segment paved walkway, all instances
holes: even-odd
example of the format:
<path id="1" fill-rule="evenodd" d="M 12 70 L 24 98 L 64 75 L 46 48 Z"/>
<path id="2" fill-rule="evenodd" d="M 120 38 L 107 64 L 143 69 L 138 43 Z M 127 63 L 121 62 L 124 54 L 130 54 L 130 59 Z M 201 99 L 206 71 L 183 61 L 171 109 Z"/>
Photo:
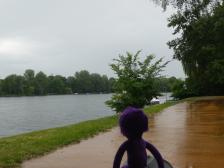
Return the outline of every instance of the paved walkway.
<path id="1" fill-rule="evenodd" d="M 150 131 L 144 134 L 144 138 L 154 144 L 161 152 L 165 159 L 170 161 L 175 168 L 219 168 L 224 167 L 224 98 L 209 99 L 211 98 L 198 101 L 194 103 L 182 103 L 169 108 L 149 119 L 150 125 Z M 81 143 L 65 147 L 47 155 L 39 158 L 24 162 L 22 166 L 24 168 L 104 168 L 108 168 L 112 167 L 113 158 L 120 144 L 125 140 L 123 136 L 121 136 L 118 127 L 109 132 L 98 135 L 91 139 L 83 141 Z"/>

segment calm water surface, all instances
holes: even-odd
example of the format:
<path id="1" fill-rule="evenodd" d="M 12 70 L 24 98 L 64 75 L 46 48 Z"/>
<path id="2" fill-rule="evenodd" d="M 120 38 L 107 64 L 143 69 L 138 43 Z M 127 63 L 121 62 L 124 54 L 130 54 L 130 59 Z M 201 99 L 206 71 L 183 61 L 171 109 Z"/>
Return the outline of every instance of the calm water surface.
<path id="1" fill-rule="evenodd" d="M 107 100 L 111 98 L 111 94 L 99 94 L 97 95 L 74 95 L 52 96 L 26 97 L 18 97 L 0 98 L 0 136 L 7 136 L 31 131 L 38 130 L 66 125 L 75 123 L 86 120 L 93 119 L 114 114 L 104 103 Z"/>
<path id="2" fill-rule="evenodd" d="M 0 137 L 7 136 L 44 129 L 63 126 L 65 125 L 72 124 L 82 121 L 108 116 L 114 114 L 112 110 L 106 106 L 104 102 L 110 99 L 111 94 L 95 94 L 91 95 L 73 95 L 51 96 L 22 97 L 4 97 L 0 98 Z M 161 101 L 165 103 L 166 99 L 170 99 L 170 92 L 161 97 L 159 97 Z"/>

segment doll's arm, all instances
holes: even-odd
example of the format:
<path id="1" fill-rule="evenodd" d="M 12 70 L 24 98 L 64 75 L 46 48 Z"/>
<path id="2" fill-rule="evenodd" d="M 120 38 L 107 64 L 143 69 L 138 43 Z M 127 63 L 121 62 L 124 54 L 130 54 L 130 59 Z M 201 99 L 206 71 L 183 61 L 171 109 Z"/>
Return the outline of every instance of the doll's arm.
<path id="1" fill-rule="evenodd" d="M 146 145 L 146 147 L 153 155 L 157 161 L 159 168 L 164 168 L 164 161 L 161 155 L 157 149 L 151 144 L 149 142 L 145 141 Z"/>
<path id="2" fill-rule="evenodd" d="M 113 168 L 120 168 L 121 161 L 125 151 L 126 151 L 127 147 L 127 141 L 123 143 L 118 150 L 115 156 L 115 158 L 113 164 Z"/>

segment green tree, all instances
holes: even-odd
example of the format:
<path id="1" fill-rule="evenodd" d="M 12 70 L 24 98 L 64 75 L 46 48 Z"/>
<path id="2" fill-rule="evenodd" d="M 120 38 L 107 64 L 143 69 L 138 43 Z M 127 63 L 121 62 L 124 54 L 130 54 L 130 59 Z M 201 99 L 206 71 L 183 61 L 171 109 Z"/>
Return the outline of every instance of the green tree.
<path id="1" fill-rule="evenodd" d="M 75 74 L 76 84 L 77 92 L 80 93 L 89 93 L 91 92 L 91 88 L 93 88 L 93 86 L 91 82 L 91 80 L 90 73 L 88 71 L 84 70 L 83 70 L 79 72 L 76 72 Z"/>
<path id="2" fill-rule="evenodd" d="M 2 92 L 6 94 L 4 95 L 20 95 L 18 96 L 24 95 L 24 83 L 25 81 L 23 76 L 19 76 L 19 75 L 12 74 L 12 75 L 7 76 L 2 83 Z"/>
<path id="3" fill-rule="evenodd" d="M 54 93 L 54 90 L 52 86 L 53 84 L 52 85 L 54 78 L 54 77 L 55 76 L 51 75 L 47 77 L 48 79 L 48 85 L 47 90 L 48 94 L 53 95 L 57 93 Z"/>
<path id="4" fill-rule="evenodd" d="M 102 75 L 101 79 L 102 83 L 102 92 L 106 93 L 107 92 L 108 92 L 110 88 L 108 87 L 110 87 L 109 84 L 109 80 L 107 76 L 106 75 Z"/>
<path id="5" fill-rule="evenodd" d="M 38 95 L 46 95 L 47 93 L 48 79 L 46 75 L 42 72 L 41 71 L 37 73 L 35 77 L 35 94 Z"/>
<path id="6" fill-rule="evenodd" d="M 178 9 L 179 10 L 184 10 L 182 9 L 190 10 L 196 6 L 199 5 L 207 6 L 208 5 L 212 6 L 218 3 L 218 2 L 222 2 L 222 0 L 151 0 L 157 4 L 161 5 L 165 11 L 167 7 L 167 6 L 172 5 L 173 7 Z"/>
<path id="7" fill-rule="evenodd" d="M 141 108 L 148 103 L 149 103 L 152 98 L 159 95 L 159 91 L 156 85 L 156 78 L 160 76 L 160 73 L 167 63 L 161 64 L 163 59 L 160 59 L 154 63 L 152 63 L 154 56 L 152 55 L 147 56 L 145 60 L 141 61 L 139 57 L 140 51 L 139 51 L 134 55 L 128 53 L 124 56 L 120 55 L 118 59 L 114 59 L 114 63 L 111 66 L 112 70 L 116 73 L 117 77 L 114 87 L 115 94 L 113 95 L 111 100 L 110 100 L 105 103 L 117 112 L 121 112 L 125 108 L 128 106 L 132 106 L 136 107 Z"/>
<path id="8" fill-rule="evenodd" d="M 25 70 L 24 75 L 25 82 L 24 91 L 25 95 L 29 96 L 34 95 L 35 88 L 34 84 L 35 74 L 34 70 L 30 69 L 26 69 L 28 70 Z"/>
<path id="9" fill-rule="evenodd" d="M 30 69 L 26 69 L 28 70 L 25 70 L 24 75 L 25 80 L 30 81 L 34 80 L 35 74 L 34 70 Z"/>
<path id="10" fill-rule="evenodd" d="M 111 79 L 110 77 L 108 81 L 109 83 L 109 88 L 108 93 L 113 93 L 114 91 L 114 86 L 116 81 L 115 78 L 111 77 Z"/>
<path id="11" fill-rule="evenodd" d="M 171 92 L 174 85 L 179 79 L 178 79 L 175 77 L 169 77 L 171 78 L 163 77 L 164 76 L 157 78 L 157 85 L 160 92 Z"/>
<path id="12" fill-rule="evenodd" d="M 189 90 L 188 92 L 185 81 L 181 80 L 176 80 L 172 88 L 172 97 L 174 97 L 176 99 L 182 99 L 186 98 L 190 96 L 189 94 Z"/>
<path id="13" fill-rule="evenodd" d="M 103 90 L 102 87 L 103 89 L 103 84 L 102 77 L 98 74 L 97 73 L 93 73 L 92 75 L 91 73 L 91 78 L 92 92 L 99 93 L 103 91 Z"/>
<path id="14" fill-rule="evenodd" d="M 74 77 L 73 76 L 69 76 L 66 80 L 66 85 L 69 89 L 71 94 L 72 93 L 76 93 L 76 86 L 75 88 L 76 85 L 75 84 L 76 82 Z"/>
<path id="15" fill-rule="evenodd" d="M 67 94 L 71 93 L 71 89 L 67 86 L 66 85 L 66 78 L 62 76 L 58 75 L 54 76 L 49 76 L 48 79 L 48 93 L 51 94 Z"/>
<path id="16" fill-rule="evenodd" d="M 2 88 L 2 81 L 4 80 L 0 79 L 0 96 L 3 95 Z"/>
<path id="17" fill-rule="evenodd" d="M 190 9 L 184 9 L 178 12 L 172 16 L 169 20 L 169 26 L 175 28 L 174 34 L 179 34 L 179 37 L 173 40 L 168 43 L 169 47 L 174 49 L 174 58 L 179 60 L 182 62 L 185 72 L 188 77 L 186 80 L 186 87 L 190 90 L 193 95 L 224 95 L 224 82 L 223 78 L 224 70 L 224 57 L 223 59 L 224 51 L 223 47 L 224 41 L 224 7 L 223 3 L 216 3 L 211 6 L 211 1 L 195 1 Z"/>
<path id="18" fill-rule="evenodd" d="M 110 93 L 114 84 L 114 78 L 108 79 L 107 75 L 102 75 L 95 73 L 90 74 L 89 72 L 85 70 L 75 73 L 75 76 L 70 76 L 67 78 L 63 76 L 59 75 L 53 75 L 47 76 L 42 72 L 35 74 L 34 70 L 30 69 L 27 69 L 22 76 L 13 74 L 8 76 L 4 79 L 0 80 L 0 96 L 4 95 L 11 96 L 19 96 L 24 95 L 29 96 L 36 95 L 59 94 L 85 93 Z"/>

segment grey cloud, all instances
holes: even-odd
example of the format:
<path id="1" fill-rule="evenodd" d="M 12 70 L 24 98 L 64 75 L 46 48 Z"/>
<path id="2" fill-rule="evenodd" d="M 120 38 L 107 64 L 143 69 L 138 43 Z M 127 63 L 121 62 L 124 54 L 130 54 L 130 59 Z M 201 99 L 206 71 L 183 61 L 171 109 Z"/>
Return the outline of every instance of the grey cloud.
<path id="1" fill-rule="evenodd" d="M 94 0 L 37 0 L 0 0 L 0 39 L 22 39 L 28 43 L 32 44 L 32 49 L 29 57 L 22 55 L 13 60 L 5 54 L 0 54 L 0 78 L 12 73 L 23 73 L 25 69 L 32 68 L 37 71 L 41 70 L 49 74 L 71 75 L 76 71 L 86 69 L 90 71 L 113 76 L 113 72 L 110 69 L 109 65 L 113 58 L 128 51 L 135 52 L 141 48 L 143 51 L 143 55 L 154 53 L 158 58 L 163 57 L 167 60 L 172 60 L 172 51 L 168 49 L 166 42 L 173 38 L 171 29 L 167 28 L 167 17 L 172 13 L 172 9 L 163 13 L 161 8 L 156 6 L 148 0 Z M 165 70 L 164 74 L 170 76 L 184 77 L 183 71 L 180 63 L 176 61 L 172 61 Z"/>

